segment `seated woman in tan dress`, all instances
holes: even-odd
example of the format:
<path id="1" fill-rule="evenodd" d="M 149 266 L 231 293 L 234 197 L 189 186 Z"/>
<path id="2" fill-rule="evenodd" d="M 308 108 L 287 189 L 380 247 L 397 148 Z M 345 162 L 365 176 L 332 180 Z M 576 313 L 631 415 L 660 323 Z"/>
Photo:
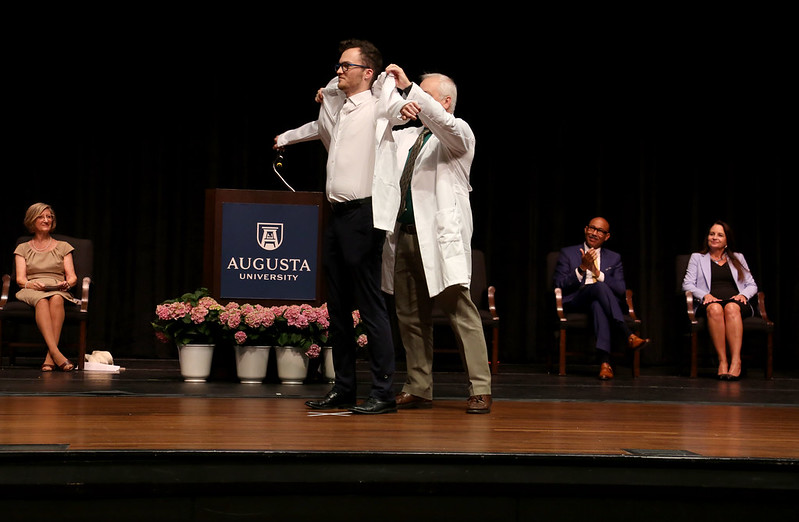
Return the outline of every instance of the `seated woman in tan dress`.
<path id="1" fill-rule="evenodd" d="M 68 243 L 54 239 L 50 234 L 55 229 L 56 223 L 55 215 L 51 207 L 44 203 L 35 203 L 27 210 L 24 222 L 25 226 L 33 235 L 32 239 L 17 246 L 15 256 L 16 281 L 20 288 L 16 298 L 34 307 L 37 326 L 42 334 L 48 349 L 48 353 L 42 366 L 42 371 L 53 371 L 56 367 L 63 371 L 72 371 L 75 367 L 61 352 L 58 346 L 65 315 L 65 300 L 72 302 L 76 301 L 68 291 L 77 281 L 71 252 L 75 249 Z"/>

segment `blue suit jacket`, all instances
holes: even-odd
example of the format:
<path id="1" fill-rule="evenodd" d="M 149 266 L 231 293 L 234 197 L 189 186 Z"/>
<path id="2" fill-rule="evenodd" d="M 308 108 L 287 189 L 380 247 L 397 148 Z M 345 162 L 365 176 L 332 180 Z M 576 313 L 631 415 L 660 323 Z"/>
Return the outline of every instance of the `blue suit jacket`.
<path id="1" fill-rule="evenodd" d="M 580 266 L 582 255 L 579 250 L 586 248 L 582 243 L 562 249 L 554 272 L 553 279 L 554 286 L 562 289 L 563 295 L 563 303 L 565 304 L 571 301 L 579 290 L 584 286 L 584 282 L 577 278 L 576 269 Z M 608 285 L 616 296 L 621 300 L 625 299 L 626 286 L 624 278 L 621 255 L 602 246 L 599 270 L 604 274 L 604 283 Z"/>

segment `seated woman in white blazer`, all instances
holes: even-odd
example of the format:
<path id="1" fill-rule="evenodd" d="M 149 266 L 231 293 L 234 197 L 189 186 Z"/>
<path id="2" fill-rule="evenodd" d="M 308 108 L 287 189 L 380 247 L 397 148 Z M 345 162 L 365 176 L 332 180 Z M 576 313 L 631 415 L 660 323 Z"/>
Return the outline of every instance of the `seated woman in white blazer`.
<path id="1" fill-rule="evenodd" d="M 709 334 L 719 358 L 718 377 L 724 380 L 737 380 L 741 373 L 741 352 L 743 332 L 743 319 L 752 315 L 753 310 L 749 300 L 757 294 L 757 287 L 743 255 L 735 250 L 730 226 L 722 221 L 717 221 L 709 230 L 705 246 L 702 251 L 691 255 L 682 286 L 684 291 L 691 291 L 700 304 L 696 313 L 706 315 Z"/>

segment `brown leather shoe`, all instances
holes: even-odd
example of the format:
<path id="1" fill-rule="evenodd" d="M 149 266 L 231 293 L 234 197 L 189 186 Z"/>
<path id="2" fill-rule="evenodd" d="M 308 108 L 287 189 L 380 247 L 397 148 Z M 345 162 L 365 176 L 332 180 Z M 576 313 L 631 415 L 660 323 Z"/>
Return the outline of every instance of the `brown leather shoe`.
<path id="1" fill-rule="evenodd" d="M 610 364 L 606 362 L 602 362 L 600 369 L 599 376 L 598 376 L 600 380 L 610 380 L 614 378 L 613 370 Z"/>
<path id="2" fill-rule="evenodd" d="M 631 334 L 628 339 L 628 344 L 631 349 L 636 350 L 640 349 L 650 342 L 650 339 L 643 339 L 635 335 L 636 334 Z"/>
<path id="3" fill-rule="evenodd" d="M 405 392 L 401 392 L 394 397 L 398 408 L 401 409 L 427 409 L 432 408 L 433 404 L 431 399 L 427 399 L 410 394 Z"/>
<path id="4" fill-rule="evenodd" d="M 491 406 L 493 402 L 490 393 L 485 395 L 474 395 L 469 397 L 467 404 L 467 413 L 477 414 L 490 413 Z"/>

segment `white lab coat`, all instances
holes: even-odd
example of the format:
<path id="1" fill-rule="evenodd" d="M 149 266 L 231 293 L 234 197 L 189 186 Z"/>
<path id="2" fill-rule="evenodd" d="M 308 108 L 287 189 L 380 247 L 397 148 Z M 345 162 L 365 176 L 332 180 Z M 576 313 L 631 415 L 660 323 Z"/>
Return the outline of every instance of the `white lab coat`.
<path id="1" fill-rule="evenodd" d="M 407 96 L 407 101 L 416 101 L 421 107 L 420 120 L 433 132 L 417 158 L 411 188 L 415 220 L 420 250 L 430 297 L 436 296 L 446 288 L 455 285 L 470 286 L 472 269 L 471 264 L 471 243 L 473 224 L 469 195 L 472 188 L 469 182 L 471 164 L 474 158 L 475 136 L 466 122 L 445 111 L 441 104 L 426 93 L 415 82 Z M 394 262 L 398 227 L 388 234 L 383 256 L 383 290 L 393 294 Z M 422 130 L 418 126 L 395 131 L 398 167 L 401 173 L 408 151 Z"/>
<path id="2" fill-rule="evenodd" d="M 391 131 L 393 126 L 405 123 L 402 119 L 399 111 L 406 102 L 397 92 L 394 77 L 383 72 L 372 85 L 372 94 L 376 98 L 375 167 L 372 188 L 373 223 L 375 228 L 388 231 L 393 230 L 400 202 L 399 187 L 399 179 L 401 171 L 396 162 L 396 144 Z M 345 93 L 338 89 L 338 77 L 330 81 L 323 90 L 323 98 L 317 120 L 279 135 L 277 145 L 282 147 L 291 144 L 319 139 L 329 149 L 331 133 L 339 112 L 343 106 L 346 99 Z"/>

